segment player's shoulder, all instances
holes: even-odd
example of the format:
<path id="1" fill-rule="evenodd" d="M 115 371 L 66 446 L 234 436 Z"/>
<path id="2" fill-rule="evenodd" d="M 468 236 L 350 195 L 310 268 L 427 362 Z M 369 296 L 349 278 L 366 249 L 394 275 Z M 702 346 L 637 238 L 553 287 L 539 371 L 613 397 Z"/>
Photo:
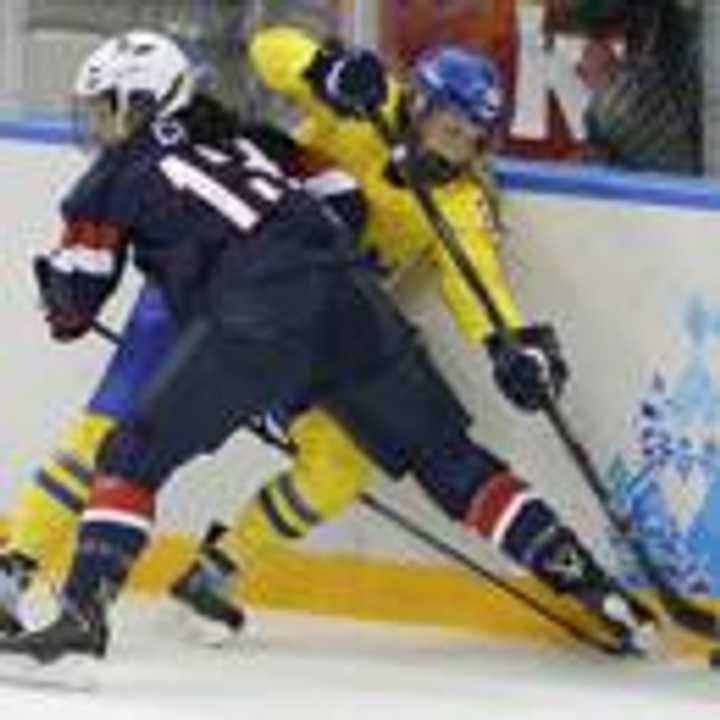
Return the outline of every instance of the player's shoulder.
<path id="1" fill-rule="evenodd" d="M 65 215 L 81 215 L 96 214 L 99 210 L 113 183 L 115 177 L 116 159 L 114 151 L 104 151 L 96 156 L 87 168 L 78 178 L 64 197 L 62 201 L 62 210 Z"/>
<path id="2" fill-rule="evenodd" d="M 153 142 L 146 144 L 143 138 L 143 148 L 139 147 L 140 140 L 129 145 L 114 149 L 108 149 L 99 154 L 74 184 L 61 202 L 61 211 L 66 218 L 96 218 L 113 219 L 119 222 L 130 221 L 132 209 L 137 206 L 145 185 L 144 179 L 150 168 L 156 164 L 162 150 Z"/>
<path id="3" fill-rule="evenodd" d="M 336 162 L 326 153 L 316 146 L 298 142 L 289 134 L 276 126 L 268 124 L 254 124 L 243 126 L 242 137 L 250 140 L 274 162 L 288 174 L 301 178 L 308 178 L 337 168 Z"/>
<path id="4" fill-rule="evenodd" d="M 131 142 L 126 151 L 123 166 L 120 171 L 123 176 L 133 177 L 145 173 L 152 172 L 167 155 L 180 152 L 189 145 L 188 133 L 185 127 L 181 122 L 171 119 L 167 120 L 161 119 L 152 123 Z"/>
<path id="5" fill-rule="evenodd" d="M 298 151 L 298 144 L 288 133 L 276 126 L 266 122 L 243 124 L 239 129 L 239 137 L 250 141 L 272 160 L 283 167 L 292 162 Z"/>

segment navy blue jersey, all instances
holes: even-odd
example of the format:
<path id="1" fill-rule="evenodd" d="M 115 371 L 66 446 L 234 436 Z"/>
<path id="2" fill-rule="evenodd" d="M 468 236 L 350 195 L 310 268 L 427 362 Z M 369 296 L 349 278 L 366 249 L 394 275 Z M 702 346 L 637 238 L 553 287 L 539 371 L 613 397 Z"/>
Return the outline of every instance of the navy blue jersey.
<path id="1" fill-rule="evenodd" d="M 121 273 L 127 252 L 131 247 L 135 264 L 163 289 L 172 312 L 182 317 L 197 303 L 197 292 L 228 243 L 245 243 L 282 204 L 311 193 L 328 197 L 352 224 L 362 225 L 364 208 L 357 187 L 348 176 L 305 160 L 305 153 L 278 131 L 261 127 L 250 128 L 222 148 L 189 143 L 182 125 L 173 121 L 157 122 L 122 150 L 104 152 L 79 181 L 61 205 L 65 229 L 60 248 L 51 255 L 52 266 L 62 281 L 71 285 L 70 293 L 82 315 L 94 316 L 114 288 Z M 304 189 L 303 182 L 316 185 Z"/>

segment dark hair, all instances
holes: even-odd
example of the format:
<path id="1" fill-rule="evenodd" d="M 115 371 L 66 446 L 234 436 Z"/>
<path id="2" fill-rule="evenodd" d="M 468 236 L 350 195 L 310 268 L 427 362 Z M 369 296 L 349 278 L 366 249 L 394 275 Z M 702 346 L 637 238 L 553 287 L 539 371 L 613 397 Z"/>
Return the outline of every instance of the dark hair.
<path id="1" fill-rule="evenodd" d="M 273 160 L 284 167 L 296 153 L 296 142 L 282 129 L 266 122 L 247 122 L 234 110 L 229 108 L 213 96 L 206 94 L 198 94 L 188 107 L 178 112 L 175 116 L 185 127 L 190 143 L 215 146 L 233 155 L 237 149 L 235 142 L 241 136 L 251 141 Z"/>
<path id="2" fill-rule="evenodd" d="M 191 142 L 220 146 L 229 144 L 242 132 L 243 124 L 239 114 L 234 110 L 224 105 L 220 100 L 206 93 L 198 93 L 188 107 L 180 111 L 176 115 L 186 129 Z"/>

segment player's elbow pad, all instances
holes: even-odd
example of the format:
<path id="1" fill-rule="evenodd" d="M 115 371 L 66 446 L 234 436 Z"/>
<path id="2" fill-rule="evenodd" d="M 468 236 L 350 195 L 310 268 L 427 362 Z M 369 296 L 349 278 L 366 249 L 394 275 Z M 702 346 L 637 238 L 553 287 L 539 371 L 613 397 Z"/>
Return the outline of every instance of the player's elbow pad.
<path id="1" fill-rule="evenodd" d="M 307 83 L 303 74 L 312 63 L 320 47 L 312 38 L 296 28 L 281 26 L 276 26 L 256 32 L 250 41 L 249 56 L 254 67 L 262 78 L 271 88 L 281 92 L 292 92 L 303 88 Z"/>

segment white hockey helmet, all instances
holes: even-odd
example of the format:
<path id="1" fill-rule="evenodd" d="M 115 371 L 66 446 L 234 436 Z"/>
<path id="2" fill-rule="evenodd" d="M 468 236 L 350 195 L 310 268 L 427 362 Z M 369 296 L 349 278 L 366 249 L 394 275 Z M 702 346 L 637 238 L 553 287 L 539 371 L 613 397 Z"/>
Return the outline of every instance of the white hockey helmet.
<path id="1" fill-rule="evenodd" d="M 193 63 L 174 40 L 167 36 L 152 31 L 134 30 L 105 41 L 87 57 L 78 70 L 74 84 L 74 95 L 76 100 L 87 102 L 97 98 L 110 97 L 113 101 L 118 123 L 131 128 L 140 119 L 145 120 L 166 117 L 189 105 L 195 93 L 198 79 Z"/>

